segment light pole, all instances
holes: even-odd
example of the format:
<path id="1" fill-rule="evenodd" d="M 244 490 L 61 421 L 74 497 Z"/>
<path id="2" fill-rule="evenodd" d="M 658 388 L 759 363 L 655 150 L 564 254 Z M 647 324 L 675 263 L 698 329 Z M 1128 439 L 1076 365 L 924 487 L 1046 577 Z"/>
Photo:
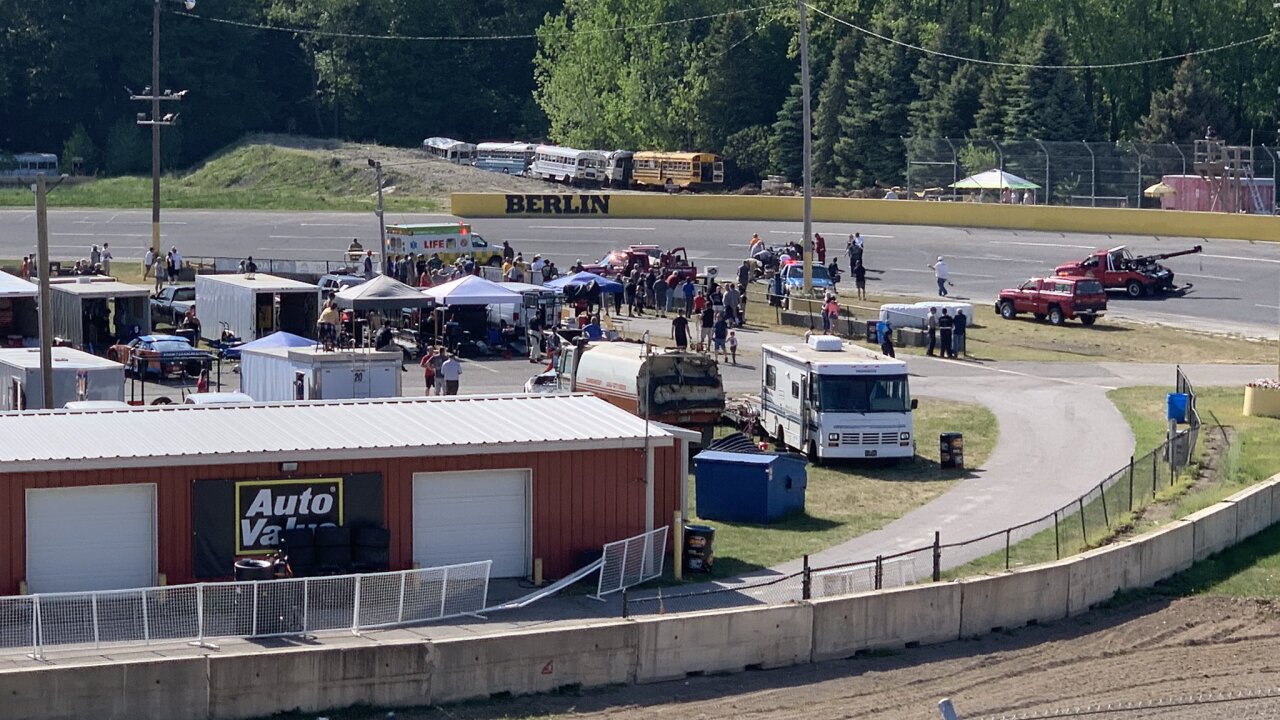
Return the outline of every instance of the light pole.
<path id="1" fill-rule="evenodd" d="M 368 158 L 367 163 L 375 172 L 375 178 L 377 189 L 377 205 L 376 214 L 379 220 L 380 240 L 380 254 L 379 263 L 382 269 L 382 274 L 387 274 L 387 264 L 388 258 L 384 215 L 383 192 L 383 178 L 381 162 Z"/>
<path id="2" fill-rule="evenodd" d="M 47 196 L 50 189 L 46 184 L 46 177 L 39 173 L 32 188 L 35 194 L 36 208 L 37 238 L 38 304 L 39 335 L 40 345 L 39 349 L 42 389 L 42 409 L 54 409 L 53 387 L 51 299 L 49 264 L 49 238 L 47 212 Z M 62 182 L 60 178 L 53 188 Z"/>
<path id="3" fill-rule="evenodd" d="M 143 113 L 137 113 L 137 124 L 141 126 L 150 126 L 152 133 L 152 218 L 151 227 L 152 251 L 158 256 L 160 248 L 160 154 L 161 144 L 160 127 L 174 125 L 178 117 L 178 113 L 169 113 L 161 116 L 160 101 L 180 101 L 188 91 L 173 92 L 168 90 L 161 92 L 159 79 L 160 37 L 160 20 L 162 0 L 153 0 L 152 45 L 152 72 L 151 83 L 141 95 L 130 94 L 130 100 L 150 102 L 151 106 L 150 119 Z M 180 0 L 188 11 L 195 9 L 197 0 Z"/>
<path id="4" fill-rule="evenodd" d="M 803 156 L 803 232 L 802 239 L 803 259 L 803 290 L 807 299 L 812 293 L 812 264 L 813 260 L 812 227 L 812 213 L 811 142 L 812 138 L 808 34 L 807 13 L 808 7 L 803 0 L 798 0 L 801 61 Z"/>

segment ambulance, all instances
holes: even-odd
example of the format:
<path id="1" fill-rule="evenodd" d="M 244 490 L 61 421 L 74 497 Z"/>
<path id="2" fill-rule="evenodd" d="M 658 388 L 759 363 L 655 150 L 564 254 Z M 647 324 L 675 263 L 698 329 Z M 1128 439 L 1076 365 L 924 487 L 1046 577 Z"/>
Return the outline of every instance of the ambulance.
<path id="1" fill-rule="evenodd" d="M 445 264 L 451 264 L 461 258 L 469 256 L 478 264 L 499 267 L 503 262 L 501 247 L 494 249 L 480 236 L 472 233 L 470 225 L 462 223 L 442 224 L 390 224 L 386 226 L 388 253 L 396 255 L 416 254 L 430 256 L 437 253 Z"/>

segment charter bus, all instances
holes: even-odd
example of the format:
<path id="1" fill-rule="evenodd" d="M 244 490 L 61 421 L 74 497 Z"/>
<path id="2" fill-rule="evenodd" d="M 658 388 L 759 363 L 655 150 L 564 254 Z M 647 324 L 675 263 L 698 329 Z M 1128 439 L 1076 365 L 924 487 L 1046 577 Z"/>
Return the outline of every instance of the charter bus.
<path id="1" fill-rule="evenodd" d="M 501 249 L 494 249 L 482 237 L 471 232 L 471 226 L 464 223 L 448 223 L 444 224 L 386 224 L 388 252 L 392 254 L 411 254 L 427 255 L 438 254 L 445 264 L 450 264 L 465 256 L 469 256 L 479 265 L 501 266 L 503 261 Z"/>
<path id="2" fill-rule="evenodd" d="M 433 157 L 457 164 L 468 165 L 472 164 L 476 157 L 476 145 L 448 138 L 438 137 L 432 137 L 424 140 L 422 144 L 423 150 Z"/>
<path id="3" fill-rule="evenodd" d="M 597 184 L 603 182 L 606 159 L 604 153 L 597 151 L 584 150 L 548 145 L 539 145 L 536 150 L 535 158 L 528 175 L 541 179 L 572 184 Z"/>
<path id="4" fill-rule="evenodd" d="M 913 415 L 916 403 L 910 396 L 907 363 L 828 335 L 811 335 L 804 345 L 762 345 L 761 428 L 779 443 L 805 453 L 814 463 L 825 459 L 908 458 L 914 456 Z"/>
<path id="5" fill-rule="evenodd" d="M 703 189 L 724 185 L 724 164 L 717 155 L 710 153 L 688 153 L 644 151 L 634 153 L 632 182 L 639 187 L 662 188 Z"/>
<path id="6" fill-rule="evenodd" d="M 0 177 L 22 178 L 33 177 L 40 175 L 55 176 L 59 174 L 58 156 L 50 153 L 21 153 L 12 156 L 13 160 L 13 167 L 7 167 L 3 160 L 4 155 L 0 154 Z"/>
<path id="7" fill-rule="evenodd" d="M 475 167 L 484 170 L 512 175 L 524 175 L 533 161 L 536 153 L 536 145 L 527 143 L 481 142 L 476 147 L 476 158 L 474 163 Z"/>

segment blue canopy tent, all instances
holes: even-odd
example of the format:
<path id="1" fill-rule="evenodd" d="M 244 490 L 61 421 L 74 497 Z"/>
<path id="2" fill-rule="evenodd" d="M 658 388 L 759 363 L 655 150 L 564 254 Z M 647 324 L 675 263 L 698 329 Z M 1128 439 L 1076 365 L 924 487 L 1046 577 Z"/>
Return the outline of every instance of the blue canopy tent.
<path id="1" fill-rule="evenodd" d="M 575 289 L 584 288 L 594 280 L 602 293 L 621 293 L 625 289 L 621 283 L 590 272 L 583 271 L 575 274 L 559 278 L 543 284 L 548 287 L 567 289 L 571 287 Z"/>

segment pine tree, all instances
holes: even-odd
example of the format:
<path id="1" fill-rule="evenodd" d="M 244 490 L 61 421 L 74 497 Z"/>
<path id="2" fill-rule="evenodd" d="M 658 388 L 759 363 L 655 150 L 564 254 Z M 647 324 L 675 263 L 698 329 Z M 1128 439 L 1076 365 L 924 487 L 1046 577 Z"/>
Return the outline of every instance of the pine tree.
<path id="1" fill-rule="evenodd" d="M 962 67 L 969 67 L 948 56 L 969 54 L 969 45 L 958 7 L 954 7 L 937 29 L 934 38 L 925 46 L 939 54 L 928 54 L 922 57 L 912 77 L 918 92 L 918 98 L 911 103 L 910 114 L 913 138 L 939 138 L 938 125 L 943 123 L 952 124 L 938 113 L 937 106 L 943 99 L 944 90 L 949 86 L 955 73 Z M 971 114 L 965 121 L 972 122 Z"/>
<path id="2" fill-rule="evenodd" d="M 990 73 L 981 84 L 978 101 L 979 108 L 974 118 L 974 133 L 977 138 L 986 139 L 1002 139 L 1006 137 L 1006 118 L 1010 93 L 1008 74 L 999 70 Z"/>
<path id="3" fill-rule="evenodd" d="M 856 35 L 846 35 L 836 46 L 830 66 L 818 95 L 818 105 L 814 114 L 813 167 L 813 177 L 815 184 L 831 187 L 838 185 L 839 169 L 835 160 L 835 147 L 841 136 L 840 119 L 848 104 L 848 84 L 857 56 Z"/>
<path id="4" fill-rule="evenodd" d="M 982 86 L 980 73 L 974 65 L 963 65 L 953 74 L 947 83 L 940 88 L 937 99 L 931 103 L 927 114 L 920 118 L 921 126 L 920 137 L 961 138 L 967 136 L 974 126 L 975 119 L 981 107 L 980 96 Z"/>
<path id="5" fill-rule="evenodd" d="M 771 164 L 774 170 L 783 175 L 789 180 L 798 184 L 803 181 L 803 111 L 802 86 L 797 82 L 792 87 L 777 115 L 771 139 Z"/>
<path id="6" fill-rule="evenodd" d="M 1065 45 L 1055 29 L 1046 26 L 1033 42 L 1029 63 L 1034 67 L 1027 68 L 1020 77 L 1014 94 L 1010 101 L 1006 125 L 1007 136 L 1019 139 L 1036 139 L 1050 141 L 1077 141 L 1086 139 L 1092 132 L 1092 119 L 1078 80 L 1073 71 L 1057 67 L 1068 64 L 1069 58 Z"/>
<path id="7" fill-rule="evenodd" d="M 911 78 L 915 65 L 915 55 L 900 45 L 876 40 L 860 54 L 847 90 L 848 106 L 840 121 L 842 136 L 835 146 L 835 161 L 840 171 L 840 184 L 856 187 L 899 184 L 903 179 L 905 150 L 902 139 L 910 130 L 908 118 L 909 105 L 916 97 L 916 88 Z M 898 5 L 892 4 L 878 17 L 874 28 L 877 33 L 909 43 L 914 40 L 910 23 Z"/>
<path id="8" fill-rule="evenodd" d="M 1219 137 L 1228 138 L 1234 136 L 1234 125 L 1230 110 L 1220 91 L 1193 58 L 1187 58 L 1176 70 L 1171 87 L 1153 92 L 1149 113 L 1138 122 L 1138 134 L 1141 141 L 1153 143 L 1189 143 L 1202 136 L 1210 125 Z"/>

